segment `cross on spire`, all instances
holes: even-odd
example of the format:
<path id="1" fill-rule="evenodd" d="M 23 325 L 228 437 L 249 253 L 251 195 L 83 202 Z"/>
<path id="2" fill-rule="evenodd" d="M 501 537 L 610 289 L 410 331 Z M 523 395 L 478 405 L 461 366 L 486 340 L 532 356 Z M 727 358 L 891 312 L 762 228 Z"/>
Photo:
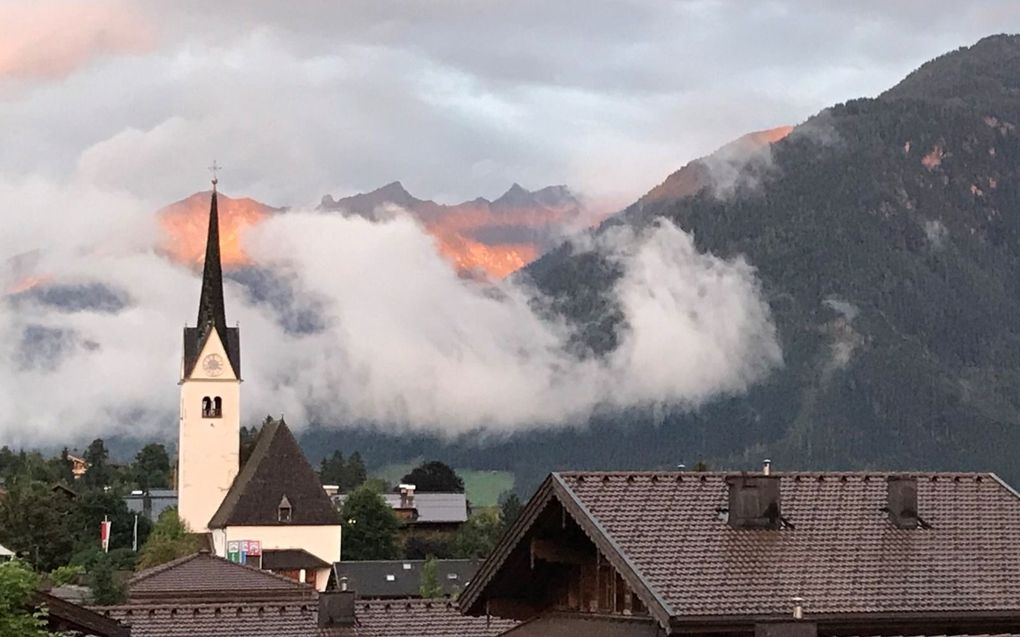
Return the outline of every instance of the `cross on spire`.
<path id="1" fill-rule="evenodd" d="M 213 176 L 211 182 L 215 191 L 218 182 L 218 171 L 222 169 L 222 166 L 218 165 L 215 159 L 214 159 L 211 166 L 207 168 L 209 169 Z"/>

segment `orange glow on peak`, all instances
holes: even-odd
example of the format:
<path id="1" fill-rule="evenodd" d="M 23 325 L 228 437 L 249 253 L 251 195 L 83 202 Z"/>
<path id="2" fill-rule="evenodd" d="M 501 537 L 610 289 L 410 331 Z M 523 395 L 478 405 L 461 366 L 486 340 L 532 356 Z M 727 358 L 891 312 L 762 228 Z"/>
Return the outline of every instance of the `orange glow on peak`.
<path id="1" fill-rule="evenodd" d="M 210 193 L 203 191 L 160 210 L 158 215 L 165 234 L 161 249 L 177 262 L 200 266 L 204 259 L 208 226 Z M 225 268 L 238 267 L 252 263 L 241 244 L 241 237 L 245 228 L 259 223 L 272 212 L 273 208 L 248 198 L 235 199 L 218 194 L 218 204 L 222 263 Z"/>

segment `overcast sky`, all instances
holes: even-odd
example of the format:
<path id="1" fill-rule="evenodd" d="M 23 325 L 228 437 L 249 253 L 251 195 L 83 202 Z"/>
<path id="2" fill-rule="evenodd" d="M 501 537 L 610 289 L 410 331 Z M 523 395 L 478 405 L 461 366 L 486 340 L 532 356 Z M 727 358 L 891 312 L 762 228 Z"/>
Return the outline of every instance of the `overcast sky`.
<path id="1" fill-rule="evenodd" d="M 0 177 L 82 182 L 160 205 L 206 187 L 206 167 L 214 157 L 227 168 L 221 177 L 226 193 L 250 195 L 275 205 L 311 203 L 323 195 L 365 191 L 399 178 L 416 195 L 444 201 L 496 196 L 516 180 L 531 189 L 560 182 L 592 197 L 630 202 L 685 162 L 751 130 L 796 123 L 833 102 L 878 93 L 929 58 L 994 33 L 1020 30 L 1020 7 L 1014 2 L 903 1 L 811 2 L 528 0 L 433 0 L 253 1 L 0 0 Z"/>
<path id="2" fill-rule="evenodd" d="M 569 327 L 534 313 L 531 292 L 505 280 L 485 287 L 460 279 L 419 225 L 402 216 L 380 224 L 307 210 L 325 194 L 346 195 L 399 180 L 420 197 L 446 202 L 497 196 L 515 181 L 531 189 L 563 183 L 604 207 L 632 202 L 678 167 L 749 131 L 797 123 L 833 102 L 877 94 L 926 60 L 989 34 L 1020 29 L 1016 2 L 702 2 L 562 0 L 234 2 L 90 0 L 0 0 L 0 444 L 71 444 L 114 433 L 166 440 L 176 436 L 181 324 L 192 319 L 200 285 L 195 271 L 162 257 L 156 208 L 208 187 L 207 165 L 218 159 L 224 192 L 296 208 L 242 237 L 250 254 L 280 281 L 281 304 L 260 302 L 235 283 L 227 282 L 228 318 L 244 323 L 245 424 L 282 411 L 295 426 L 364 422 L 458 433 L 482 426 L 502 430 L 580 422 L 596 407 L 668 404 L 694 409 L 720 394 L 738 394 L 782 364 L 782 352 L 752 262 L 696 253 L 692 237 L 667 224 L 639 236 L 608 233 L 588 246 L 620 264 L 624 274 L 612 291 L 629 327 L 616 351 L 598 360 L 578 360 L 569 353 Z M 289 315 L 311 307 L 320 327 L 306 334 L 287 329 Z"/>

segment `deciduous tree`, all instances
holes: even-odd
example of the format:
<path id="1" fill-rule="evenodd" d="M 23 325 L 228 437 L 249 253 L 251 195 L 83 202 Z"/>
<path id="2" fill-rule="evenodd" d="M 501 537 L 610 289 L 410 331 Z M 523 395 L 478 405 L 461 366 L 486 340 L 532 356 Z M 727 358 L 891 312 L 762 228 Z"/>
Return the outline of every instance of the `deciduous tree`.
<path id="1" fill-rule="evenodd" d="M 139 489 L 145 492 L 155 488 L 169 488 L 170 472 L 170 461 L 169 456 L 164 445 L 156 443 L 148 443 L 137 454 L 132 468 L 133 478 Z"/>
<path id="2" fill-rule="evenodd" d="M 346 560 L 377 560 L 394 559 L 398 557 L 397 536 L 399 521 L 393 511 L 378 492 L 366 487 L 360 487 L 346 497 L 341 515 L 343 531 L 342 558 Z"/>
<path id="3" fill-rule="evenodd" d="M 45 612 L 32 607 L 32 596 L 37 586 L 37 577 L 26 564 L 18 560 L 0 563 L 0 637 L 51 637 L 52 634 L 45 629 L 47 623 Z"/>
<path id="4" fill-rule="evenodd" d="M 136 569 L 141 570 L 153 567 L 196 552 L 201 548 L 201 541 L 198 536 L 191 534 L 185 524 L 181 521 L 175 508 L 168 508 L 161 513 L 139 553 Z"/>
<path id="5" fill-rule="evenodd" d="M 440 461 L 429 461 L 421 464 L 403 477 L 402 482 L 415 485 L 418 492 L 449 492 L 464 493 L 464 482 L 452 468 Z"/>

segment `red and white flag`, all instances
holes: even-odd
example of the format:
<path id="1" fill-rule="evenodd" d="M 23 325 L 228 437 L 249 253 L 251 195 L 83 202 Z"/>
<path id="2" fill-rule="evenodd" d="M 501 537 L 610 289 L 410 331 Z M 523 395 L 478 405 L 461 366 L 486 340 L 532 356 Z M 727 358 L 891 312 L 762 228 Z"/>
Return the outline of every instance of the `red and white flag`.
<path id="1" fill-rule="evenodd" d="M 108 519 L 104 519 L 100 524 L 100 535 L 102 548 L 104 552 L 108 552 L 110 539 L 111 523 Z"/>

